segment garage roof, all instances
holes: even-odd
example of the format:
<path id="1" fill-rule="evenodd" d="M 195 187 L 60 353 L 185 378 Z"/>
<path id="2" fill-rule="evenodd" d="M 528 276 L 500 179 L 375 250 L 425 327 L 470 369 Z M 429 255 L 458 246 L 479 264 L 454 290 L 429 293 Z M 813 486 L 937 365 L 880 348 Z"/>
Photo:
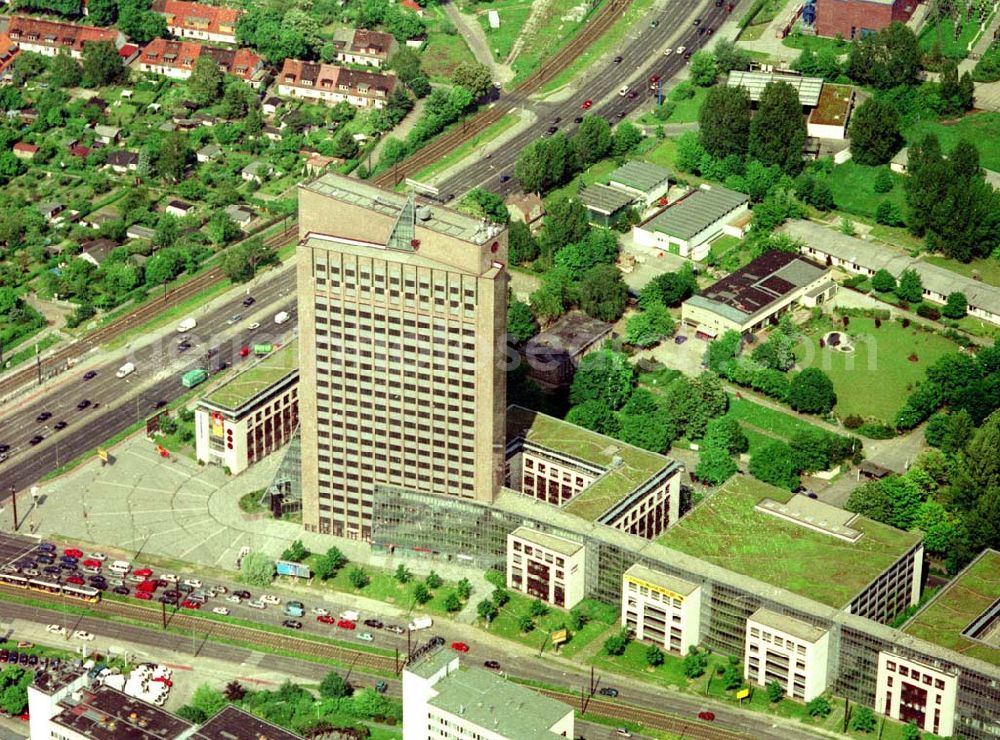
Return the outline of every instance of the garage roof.
<path id="1" fill-rule="evenodd" d="M 749 195 L 715 186 L 710 188 L 699 188 L 686 197 L 667 207 L 640 228 L 660 232 L 676 238 L 687 240 L 692 238 L 745 203 L 749 202 Z"/>
<path id="2" fill-rule="evenodd" d="M 805 77 L 792 73 L 734 70 L 729 73 L 727 86 L 734 87 L 744 86 L 748 91 L 751 101 L 755 102 L 759 100 L 762 92 L 766 85 L 773 82 L 784 82 L 790 84 L 798 93 L 802 106 L 815 107 L 818 103 L 823 85 L 823 79 L 816 77 Z"/>

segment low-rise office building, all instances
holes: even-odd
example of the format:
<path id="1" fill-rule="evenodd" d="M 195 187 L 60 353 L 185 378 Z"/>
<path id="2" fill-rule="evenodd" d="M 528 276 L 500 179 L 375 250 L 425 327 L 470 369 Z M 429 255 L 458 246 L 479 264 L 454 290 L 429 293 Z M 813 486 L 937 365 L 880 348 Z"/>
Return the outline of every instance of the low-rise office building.
<path id="1" fill-rule="evenodd" d="M 799 305 L 811 307 L 826 303 L 835 294 L 837 287 L 831 276 L 832 270 L 796 254 L 775 251 L 767 253 L 688 299 L 682 305 L 682 322 L 703 338 L 714 338 L 730 330 L 745 333 L 759 331 L 768 325 L 777 323 L 781 316 Z"/>
<path id="2" fill-rule="evenodd" d="M 585 548 L 577 542 L 521 526 L 508 536 L 507 551 L 507 584 L 509 588 L 562 608 L 571 608 L 584 598 L 584 582 Z"/>
<path id="3" fill-rule="evenodd" d="M 254 463 L 288 443 L 298 425 L 298 367 L 297 342 L 293 341 L 272 353 L 255 365 L 241 372 L 199 400 L 195 413 L 196 456 L 199 461 L 224 466 L 235 476 Z"/>
<path id="4" fill-rule="evenodd" d="M 494 672 L 475 667 L 462 667 L 458 656 L 449 650 L 440 650 L 429 654 L 404 669 L 402 678 L 403 694 L 403 740 L 410 740 L 522 740 L 538 738 L 575 737 L 573 708 L 506 679 Z"/>
<path id="5" fill-rule="evenodd" d="M 789 71 L 767 71 L 755 70 L 749 71 L 731 70 L 727 78 L 727 86 L 732 87 L 743 87 L 747 92 L 752 103 L 757 103 L 766 86 L 772 83 L 784 83 L 793 87 L 798 95 L 800 103 L 805 109 L 812 109 L 818 105 L 824 82 L 823 78 L 805 76 Z"/>
<path id="6" fill-rule="evenodd" d="M 194 728 L 193 724 L 165 710 L 106 686 L 95 686 L 66 697 L 60 704 L 60 711 L 50 719 L 51 735 L 49 740 L 104 740 L 108 738 L 136 740 L 178 740 L 189 737 Z"/>
<path id="7" fill-rule="evenodd" d="M 636 200 L 634 194 L 598 183 L 594 183 L 583 188 L 578 194 L 578 198 L 587 210 L 589 219 L 591 223 L 605 227 L 612 227 L 617 220 Z"/>
<path id="8" fill-rule="evenodd" d="M 702 590 L 699 585 L 637 563 L 626 570 L 622 578 L 621 625 L 634 633 L 635 639 L 652 643 L 676 655 L 686 655 L 690 647 L 698 644 L 700 628 Z"/>
<path id="9" fill-rule="evenodd" d="M 824 84 L 816 106 L 810 113 L 807 124 L 807 135 L 811 137 L 843 140 L 847 138 L 847 129 L 854 103 L 855 95 L 853 87 L 849 85 Z"/>
<path id="10" fill-rule="evenodd" d="M 308 62 L 285 58 L 278 80 L 277 92 L 281 95 L 316 100 L 330 106 L 344 101 L 357 108 L 383 108 L 396 87 L 397 79 L 395 75 L 357 70 L 331 64 Z"/>
<path id="11" fill-rule="evenodd" d="M 659 249 L 696 260 L 702 260 L 708 254 L 711 242 L 724 234 L 742 236 L 743 229 L 742 222 L 749 212 L 749 195 L 716 186 L 710 187 L 704 186 L 688 193 L 641 223 L 633 227 L 633 234 L 636 244 L 655 249 Z"/>
<path id="12" fill-rule="evenodd" d="M 744 658 L 744 672 L 748 682 L 762 687 L 776 681 L 784 688 L 787 695 L 805 701 L 810 701 L 826 689 L 829 648 L 829 632 L 808 622 L 763 608 L 756 611 L 746 622 L 746 650 Z"/>

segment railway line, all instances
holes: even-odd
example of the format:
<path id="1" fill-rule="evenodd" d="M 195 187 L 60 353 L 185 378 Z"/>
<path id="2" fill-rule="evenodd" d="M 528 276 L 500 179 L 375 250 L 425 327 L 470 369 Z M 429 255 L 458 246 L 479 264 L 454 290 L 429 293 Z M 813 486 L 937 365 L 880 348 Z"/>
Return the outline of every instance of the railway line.
<path id="1" fill-rule="evenodd" d="M 162 312 L 181 303 L 223 280 L 225 276 L 220 267 L 214 267 L 163 295 L 139 306 L 132 312 L 89 333 L 78 341 L 59 349 L 50 356 L 40 361 L 39 366 L 30 364 L 7 374 L 0 379 L 0 399 L 4 398 L 21 387 L 34 381 L 40 375 L 44 378 L 64 370 L 92 349 L 137 326 L 141 326 Z M 285 229 L 267 238 L 264 244 L 276 248 L 289 244 L 294 237 L 295 220 L 289 218 L 289 223 Z"/>

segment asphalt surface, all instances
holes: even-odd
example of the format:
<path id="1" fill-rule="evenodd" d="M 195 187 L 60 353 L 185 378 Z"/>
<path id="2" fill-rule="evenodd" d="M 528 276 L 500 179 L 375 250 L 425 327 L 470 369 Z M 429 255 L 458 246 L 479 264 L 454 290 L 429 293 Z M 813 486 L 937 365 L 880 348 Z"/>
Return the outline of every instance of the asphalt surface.
<path id="1" fill-rule="evenodd" d="M 194 330 L 180 335 L 168 329 L 153 342 L 102 354 L 102 362 L 87 362 L 43 384 L 34 396 L 8 408 L 0 418 L 0 444 L 10 445 L 6 462 L 0 463 L 0 501 L 10 497 L 10 488 L 21 491 L 36 483 L 42 476 L 79 456 L 132 424 L 153 414 L 158 401 L 170 402 L 189 391 L 179 383 L 182 373 L 198 367 L 209 369 L 209 351 L 218 351 L 211 363 L 224 362 L 237 369 L 254 358 L 240 356 L 240 348 L 258 343 L 280 342 L 296 324 L 295 269 L 291 268 L 281 275 L 260 284 L 251 292 L 256 302 L 248 308 L 242 306 L 246 291 L 233 291 L 226 302 L 210 313 L 191 312 L 198 324 Z M 121 380 L 115 377 L 116 371 L 128 360 L 136 365 L 135 372 Z M 273 315 L 282 310 L 290 312 L 292 320 L 279 326 L 274 324 Z M 177 347 L 181 338 L 190 341 L 191 348 L 181 353 Z M 33 447 L 28 441 L 38 434 L 45 439 Z M 92 405 L 81 411 L 76 406 L 86 398 Z M 96 371 L 96 376 L 89 380 L 82 378 L 87 371 Z M 62 420 L 68 425 L 60 431 L 53 426 Z M 37 420 L 44 411 L 52 415 L 46 421 Z M 253 321 L 261 324 L 257 330 L 248 328 Z M 238 314 L 242 317 L 230 325 L 230 318 Z"/>
<path id="2" fill-rule="evenodd" d="M 530 98 L 517 93 L 502 98 L 501 104 L 510 108 L 526 106 L 537 114 L 537 121 L 507 141 L 489 157 L 470 162 L 460 172 L 437 185 L 441 200 L 446 202 L 477 186 L 505 195 L 519 189 L 514 173 L 514 166 L 518 152 L 533 142 L 548 135 L 548 129 L 553 126 L 570 136 L 578 127 L 574 119 L 587 115 L 601 115 L 613 125 L 644 104 L 656 93 L 650 89 L 650 76 L 657 75 L 661 78 L 663 95 L 667 92 L 667 82 L 687 65 L 684 58 L 675 52 L 665 57 L 663 51 L 683 46 L 688 54 L 715 42 L 708 29 L 718 29 L 729 16 L 725 5 L 716 8 L 714 0 L 670 2 L 663 10 L 652 11 L 636 24 L 642 30 L 629 42 L 622 42 L 621 48 L 598 61 L 605 68 L 587 78 L 585 92 L 559 103 L 531 102 Z M 634 98 L 618 95 L 623 85 L 638 93 Z M 586 99 L 594 103 L 588 111 L 581 108 Z M 693 18 L 702 19 L 699 27 L 692 26 Z M 622 62 L 616 63 L 611 60 L 619 56 Z M 655 29 L 649 24 L 655 20 L 658 24 Z M 501 176 L 511 177 L 501 184 Z M 704 34 L 699 34 L 700 27 L 706 29 Z"/>

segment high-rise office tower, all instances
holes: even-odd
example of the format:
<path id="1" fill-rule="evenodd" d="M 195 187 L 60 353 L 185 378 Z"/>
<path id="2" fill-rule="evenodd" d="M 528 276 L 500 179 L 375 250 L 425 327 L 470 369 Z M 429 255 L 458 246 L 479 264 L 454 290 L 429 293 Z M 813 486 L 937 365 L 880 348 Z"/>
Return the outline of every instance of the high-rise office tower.
<path id="1" fill-rule="evenodd" d="M 302 447 L 303 524 L 308 530 L 359 539 L 370 538 L 372 495 L 379 484 L 491 502 L 503 479 L 507 285 L 507 231 L 477 218 L 338 175 L 328 174 L 299 187 L 298 305 L 300 345 L 300 423 Z"/>

